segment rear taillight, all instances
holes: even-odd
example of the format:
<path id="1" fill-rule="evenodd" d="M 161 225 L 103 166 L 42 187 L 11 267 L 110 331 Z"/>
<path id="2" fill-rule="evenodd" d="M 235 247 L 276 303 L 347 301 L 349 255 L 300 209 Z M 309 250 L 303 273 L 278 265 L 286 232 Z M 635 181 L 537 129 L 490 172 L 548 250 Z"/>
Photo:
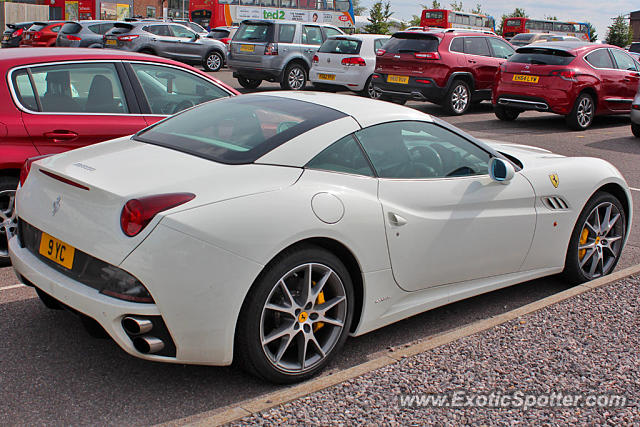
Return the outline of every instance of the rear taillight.
<path id="1" fill-rule="evenodd" d="M 271 55 L 273 56 L 278 55 L 278 47 L 277 43 L 269 43 L 265 46 L 264 55 Z"/>
<path id="2" fill-rule="evenodd" d="M 125 36 L 121 36 L 117 37 L 117 40 L 127 42 L 131 41 L 139 37 L 139 35 L 123 35 Z"/>
<path id="3" fill-rule="evenodd" d="M 11 37 L 17 37 L 21 36 L 24 32 L 24 30 L 25 29 L 21 28 L 19 29 L 18 29 L 11 34 Z"/>
<path id="4" fill-rule="evenodd" d="M 32 37 L 34 38 L 32 39 L 38 39 L 42 37 L 42 32 L 38 31 L 36 31 L 37 32 L 34 32 Z"/>
<path id="5" fill-rule="evenodd" d="M 436 60 L 440 59 L 440 55 L 436 52 L 417 52 L 413 54 L 415 58 L 420 59 Z"/>
<path id="6" fill-rule="evenodd" d="M 74 41 L 78 41 L 82 40 L 81 38 L 73 35 L 68 35 L 66 36 L 68 40 Z"/>
<path id="7" fill-rule="evenodd" d="M 568 81 L 576 81 L 576 74 L 574 70 L 555 70 L 550 72 L 550 76 L 556 76 Z"/>
<path id="8" fill-rule="evenodd" d="M 40 155 L 42 156 L 37 156 L 26 159 L 22 166 L 19 179 L 21 187 L 23 185 L 27 178 L 31 168 L 32 164 L 36 161 L 51 156 L 49 155 Z"/>
<path id="9" fill-rule="evenodd" d="M 632 109 L 639 110 L 640 110 L 640 104 L 633 104 L 632 107 Z"/>
<path id="10" fill-rule="evenodd" d="M 385 54 L 386 52 L 386 50 L 384 49 L 378 49 L 376 52 L 376 54 L 377 56 L 381 56 Z"/>
<path id="11" fill-rule="evenodd" d="M 344 58 L 341 62 L 342 65 L 349 66 L 366 66 L 366 63 L 364 59 L 360 57 L 347 57 L 349 58 Z"/>
<path id="12" fill-rule="evenodd" d="M 318 64 L 319 62 L 319 57 L 316 55 L 314 55 L 312 59 L 312 63 L 314 64 Z"/>
<path id="13" fill-rule="evenodd" d="M 122 209 L 120 221 L 122 230 L 127 236 L 132 237 L 136 235 L 146 227 L 153 218 L 158 213 L 183 204 L 195 198 L 195 195 L 191 193 L 171 193 L 144 197 L 142 198 L 129 200 Z"/>
<path id="14" fill-rule="evenodd" d="M 227 45 L 229 45 L 229 44 L 231 40 L 231 38 L 221 38 L 223 39 L 219 39 L 219 40 Z"/>

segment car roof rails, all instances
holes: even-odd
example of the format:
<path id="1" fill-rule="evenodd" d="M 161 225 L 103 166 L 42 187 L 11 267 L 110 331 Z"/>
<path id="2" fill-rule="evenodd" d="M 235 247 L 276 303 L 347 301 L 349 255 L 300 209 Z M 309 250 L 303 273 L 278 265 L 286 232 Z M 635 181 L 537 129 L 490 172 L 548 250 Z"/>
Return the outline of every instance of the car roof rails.
<path id="1" fill-rule="evenodd" d="M 475 32 L 487 34 L 496 35 L 496 33 L 492 31 L 489 30 L 475 29 L 455 28 L 449 28 L 444 31 L 446 33 L 459 31 L 462 32 Z"/>

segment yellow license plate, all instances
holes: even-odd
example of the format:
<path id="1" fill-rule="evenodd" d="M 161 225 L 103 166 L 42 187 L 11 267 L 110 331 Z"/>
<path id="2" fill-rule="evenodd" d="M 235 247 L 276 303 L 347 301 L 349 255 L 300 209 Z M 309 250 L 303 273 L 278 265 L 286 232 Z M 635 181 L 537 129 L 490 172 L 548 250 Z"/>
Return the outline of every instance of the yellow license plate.
<path id="1" fill-rule="evenodd" d="M 538 83 L 539 79 L 539 76 L 523 75 L 519 75 L 517 74 L 513 76 L 513 81 L 531 83 Z"/>
<path id="2" fill-rule="evenodd" d="M 5 41 L 9 40 L 9 36 L 4 36 L 3 39 L 3 41 Z"/>
<path id="3" fill-rule="evenodd" d="M 113 46 L 117 45 L 117 41 L 114 39 L 107 39 L 106 41 L 106 45 L 115 45 Z"/>
<path id="4" fill-rule="evenodd" d="M 255 50 L 255 46 L 253 45 L 241 45 L 240 47 L 240 51 L 243 52 L 254 52 Z"/>
<path id="5" fill-rule="evenodd" d="M 40 255 L 45 257 L 68 269 L 72 269 L 75 252 L 75 248 L 43 232 L 42 235 L 39 251 Z"/>
<path id="6" fill-rule="evenodd" d="M 387 82 L 392 83 L 408 84 L 409 82 L 409 78 L 408 76 L 388 75 L 387 78 Z"/>
<path id="7" fill-rule="evenodd" d="M 331 74 L 319 74 L 318 77 L 321 80 L 329 80 L 334 81 L 336 77 L 335 75 Z"/>

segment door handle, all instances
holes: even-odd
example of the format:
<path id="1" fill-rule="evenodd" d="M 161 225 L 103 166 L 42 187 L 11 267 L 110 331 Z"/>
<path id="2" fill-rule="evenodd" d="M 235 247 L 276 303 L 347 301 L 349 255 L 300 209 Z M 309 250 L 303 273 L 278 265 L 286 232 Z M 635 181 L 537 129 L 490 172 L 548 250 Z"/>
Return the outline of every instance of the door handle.
<path id="1" fill-rule="evenodd" d="M 476 63 L 477 61 L 469 59 L 468 62 L 471 63 Z"/>
<path id="2" fill-rule="evenodd" d="M 49 139 L 53 140 L 53 142 L 69 141 L 77 138 L 78 134 L 74 132 L 66 130 L 55 130 L 53 131 L 44 133 L 44 136 Z"/>
<path id="3" fill-rule="evenodd" d="M 389 212 L 388 215 L 389 221 L 392 225 L 397 226 L 402 226 L 406 224 L 407 220 L 401 216 L 396 214 L 392 212 Z"/>

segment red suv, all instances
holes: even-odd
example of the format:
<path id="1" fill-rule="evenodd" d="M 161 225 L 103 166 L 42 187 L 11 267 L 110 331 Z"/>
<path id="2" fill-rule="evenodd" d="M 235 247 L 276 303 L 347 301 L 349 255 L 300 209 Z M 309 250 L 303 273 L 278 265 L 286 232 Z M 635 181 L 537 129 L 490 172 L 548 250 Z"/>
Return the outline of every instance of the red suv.
<path id="1" fill-rule="evenodd" d="M 26 31 L 20 43 L 20 47 L 26 46 L 31 47 L 50 47 L 55 45 L 58 33 L 65 22 L 59 21 L 50 21 L 48 22 L 34 22 L 32 26 Z"/>
<path id="2" fill-rule="evenodd" d="M 451 114 L 456 115 L 464 114 L 472 103 L 490 99 L 494 76 L 498 69 L 515 51 L 509 43 L 491 32 L 450 29 L 445 30 L 409 31 L 395 33 L 377 54 L 375 73 L 372 80 L 374 88 L 380 92 L 382 99 L 403 103 L 410 99 L 429 101 L 440 104 Z"/>
<path id="3" fill-rule="evenodd" d="M 574 130 L 583 130 L 590 126 L 596 114 L 628 114 L 640 80 L 640 65 L 624 50 L 614 46 L 577 42 L 552 42 L 521 47 L 501 68 L 496 77 L 492 100 L 496 116 L 501 120 L 515 120 L 522 111 L 529 110 L 552 112 L 566 116 L 567 125 Z"/>
<path id="4" fill-rule="evenodd" d="M 0 61 L 0 264 L 8 263 L 7 238 L 16 228 L 13 199 L 19 180 L 21 167 L 27 158 L 56 153 L 131 134 L 168 116 L 205 101 L 239 94 L 234 89 L 196 69 L 171 60 L 148 55 L 103 49 L 59 48 L 3 49 Z"/>

